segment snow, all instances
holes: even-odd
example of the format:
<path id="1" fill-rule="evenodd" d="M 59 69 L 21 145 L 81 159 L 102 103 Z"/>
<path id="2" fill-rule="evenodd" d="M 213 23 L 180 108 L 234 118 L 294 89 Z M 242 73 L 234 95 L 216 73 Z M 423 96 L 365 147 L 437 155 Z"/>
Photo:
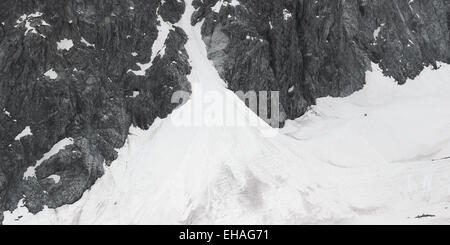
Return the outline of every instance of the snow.
<path id="1" fill-rule="evenodd" d="M 3 111 L 3 115 L 4 113 L 7 117 L 11 117 L 11 113 L 4 108 Z"/>
<path id="2" fill-rule="evenodd" d="M 132 95 L 126 97 L 134 98 L 138 97 L 140 94 L 140 92 L 138 91 L 133 91 Z"/>
<path id="3" fill-rule="evenodd" d="M 219 13 L 221 8 L 222 7 L 224 3 L 223 0 L 218 0 L 220 1 L 217 1 L 215 5 L 211 8 L 213 12 Z"/>
<path id="4" fill-rule="evenodd" d="M 44 20 L 41 20 L 41 25 L 46 26 L 52 26 Z"/>
<path id="5" fill-rule="evenodd" d="M 53 80 L 57 79 L 58 75 L 57 74 L 53 69 L 53 68 L 44 73 L 44 77 L 45 76 Z"/>
<path id="6" fill-rule="evenodd" d="M 57 43 L 57 49 L 60 50 L 64 50 L 69 51 L 73 46 L 74 45 L 72 40 L 70 39 L 68 39 L 64 38 L 64 39 L 58 42 Z"/>
<path id="7" fill-rule="evenodd" d="M 229 5 L 235 7 L 241 4 L 240 3 L 238 0 L 237 0 L 231 0 L 229 4 L 231 4 Z"/>
<path id="8" fill-rule="evenodd" d="M 86 39 L 82 37 L 81 40 L 81 42 L 87 46 L 88 47 L 95 47 L 95 45 L 90 43 L 86 40 L 84 40 Z M 72 45 L 73 47 L 73 44 Z"/>
<path id="9" fill-rule="evenodd" d="M 24 14 L 21 16 L 19 18 L 16 22 L 15 28 L 17 28 L 23 25 L 26 29 L 24 33 L 25 36 L 29 33 L 39 34 L 41 37 L 46 38 L 46 36 L 38 32 L 35 26 L 32 26 L 31 23 L 37 18 L 42 18 L 43 14 L 44 13 L 38 12 L 34 12 L 36 13 L 28 14 Z M 34 25 L 41 26 L 50 26 L 45 20 L 41 19 L 40 21 L 41 23 L 40 24 L 34 23 Z"/>
<path id="10" fill-rule="evenodd" d="M 36 168 L 38 167 L 44 162 L 61 151 L 61 150 L 65 149 L 66 146 L 70 145 L 74 142 L 72 138 L 65 138 L 57 143 L 46 153 L 45 153 L 41 159 L 37 161 L 35 165 L 27 168 L 26 172 L 24 174 L 23 179 L 34 178 L 36 177 L 35 172 Z M 57 183 L 56 179 L 54 179 L 56 183 Z M 59 178 L 58 181 L 59 183 Z"/>
<path id="11" fill-rule="evenodd" d="M 241 4 L 240 3 L 238 0 L 233 0 L 229 1 L 219 0 L 215 5 L 211 7 L 211 10 L 214 12 L 219 13 L 222 7 L 223 6 L 227 6 L 229 5 L 235 7 Z"/>
<path id="12" fill-rule="evenodd" d="M 78 202 L 54 210 L 46 208 L 36 215 L 29 214 L 21 202 L 15 212 L 5 212 L 5 224 L 398 224 L 432 224 L 449 223 L 450 214 L 446 211 L 450 198 L 450 158 L 450 133 L 448 129 L 450 120 L 450 96 L 450 66 L 442 64 L 439 70 L 428 68 L 417 78 L 400 87 L 390 78 L 384 77 L 377 65 L 373 64 L 373 71 L 367 73 L 367 86 L 347 98 L 321 98 L 304 117 L 286 123 L 286 127 L 280 131 L 271 128 L 252 112 L 226 87 L 208 57 L 200 32 L 201 22 L 194 27 L 190 26 L 190 17 L 194 10 L 189 0 L 186 11 L 178 25 L 184 30 L 189 38 L 186 46 L 193 72 L 187 77 L 192 86 L 191 99 L 165 119 L 159 119 L 146 131 L 132 127 L 126 144 L 119 152 L 119 158 L 105 169 L 105 174 Z M 431 214 L 437 216 L 422 219 L 414 218 L 423 214 Z"/>
<path id="13" fill-rule="evenodd" d="M 19 140 L 24 137 L 26 136 L 30 136 L 33 135 L 29 126 L 26 126 L 24 130 L 15 137 L 15 140 Z"/>
<path id="14" fill-rule="evenodd" d="M 292 93 L 294 91 L 295 87 L 296 86 L 292 86 L 288 89 L 288 93 Z"/>
<path id="15" fill-rule="evenodd" d="M 153 65 L 154 59 L 158 56 L 163 57 L 165 53 L 165 42 L 171 30 L 174 30 L 172 24 L 163 20 L 162 17 L 158 16 L 159 25 L 158 28 L 158 36 L 156 40 L 154 42 L 152 48 L 152 54 L 149 62 L 144 64 L 140 63 L 135 64 L 141 68 L 138 70 L 128 70 L 128 72 L 130 72 L 136 75 L 137 76 L 145 76 L 147 70 Z M 156 12 L 158 13 L 158 9 Z"/>
<path id="16" fill-rule="evenodd" d="M 373 36 L 375 40 L 377 40 L 382 29 L 385 25 L 384 23 L 382 24 L 378 27 L 378 28 L 374 30 Z"/>
<path id="17" fill-rule="evenodd" d="M 58 184 L 60 181 L 61 177 L 58 175 L 52 175 L 48 177 L 48 178 L 53 180 L 55 184 Z"/>
<path id="18" fill-rule="evenodd" d="M 29 215 L 28 209 L 25 206 L 25 202 L 23 197 L 22 199 L 20 199 L 16 210 L 13 212 L 4 212 L 4 219 L 7 220 L 15 221 L 19 221 L 21 216 Z"/>
<path id="19" fill-rule="evenodd" d="M 343 166 L 367 164 L 368 165 L 376 165 L 382 163 L 417 161 L 424 159 L 431 160 L 430 156 L 443 144 L 450 140 L 450 134 L 444 134 L 450 120 L 450 113 L 446 109 L 446 105 L 450 105 L 450 99 L 445 96 L 450 88 L 450 80 L 448 76 L 450 70 L 448 65 L 442 65 L 441 69 L 435 71 L 428 68 L 417 78 L 413 81 L 407 81 L 406 85 L 398 86 L 393 79 L 384 77 L 379 67 L 373 64 L 374 71 L 367 74 L 367 84 L 364 89 L 346 98 L 337 99 L 333 98 L 321 98 L 310 112 L 295 122 L 288 122 L 301 130 L 291 136 L 302 139 L 314 139 L 315 143 L 308 146 L 315 145 L 314 152 L 325 158 L 334 160 L 336 165 Z M 330 147 L 339 147 L 334 151 L 330 151 Z M 353 160 L 342 158 L 350 155 Z M 360 158 L 355 157 L 359 152 Z M 331 156 L 336 153 L 340 156 Z"/>
<path id="20" fill-rule="evenodd" d="M 367 73 L 367 84 L 364 89 L 346 98 L 321 98 L 308 114 L 297 120 L 288 122 L 283 132 L 301 143 L 298 147 L 315 155 L 322 161 L 337 167 L 335 174 L 330 175 L 330 180 L 335 182 L 340 199 L 346 200 L 356 213 L 352 223 L 363 224 L 407 224 L 448 223 L 449 213 L 445 211 L 450 195 L 448 176 L 450 176 L 450 133 L 448 129 L 450 118 L 450 112 L 447 108 L 450 103 L 450 99 L 447 95 L 450 91 L 450 65 L 441 64 L 440 70 L 425 69 L 416 79 L 407 81 L 406 85 L 399 86 L 390 78 L 384 77 L 379 67 L 373 64 L 373 72 Z M 437 217 L 419 219 L 413 218 L 424 213 L 431 213 Z"/>
<path id="21" fill-rule="evenodd" d="M 320 178 L 320 173 L 312 174 L 317 168 L 314 160 L 306 156 L 299 158 L 296 153 L 285 150 L 284 146 L 278 143 L 280 135 L 250 110 L 245 105 L 234 93 L 226 89 L 225 83 L 219 76 L 213 65 L 207 58 L 205 45 L 200 34 L 201 23 L 192 28 L 190 18 L 194 10 L 188 1 L 187 10 L 178 25 L 185 30 L 189 38 L 186 47 L 193 70 L 188 79 L 192 85 L 192 94 L 191 99 L 166 119 L 156 121 L 148 132 L 132 128 L 127 144 L 119 153 L 119 157 L 106 171 L 105 175 L 76 204 L 59 208 L 55 211 L 47 209 L 36 215 L 26 215 L 19 222 L 27 223 L 134 224 L 154 224 L 243 223 L 241 224 L 299 222 L 303 218 L 311 223 L 329 219 L 342 209 L 332 201 L 319 203 L 323 199 L 328 199 L 330 195 L 326 189 L 318 186 L 316 178 Z M 223 121 L 215 119 L 234 117 L 240 124 L 225 125 Z M 5 224 L 12 221 L 5 218 Z M 311 205 L 318 208 L 311 209 Z"/>
<path id="22" fill-rule="evenodd" d="M 286 21 L 292 18 L 292 14 L 289 10 L 285 9 L 283 9 L 283 17 L 285 21 Z"/>

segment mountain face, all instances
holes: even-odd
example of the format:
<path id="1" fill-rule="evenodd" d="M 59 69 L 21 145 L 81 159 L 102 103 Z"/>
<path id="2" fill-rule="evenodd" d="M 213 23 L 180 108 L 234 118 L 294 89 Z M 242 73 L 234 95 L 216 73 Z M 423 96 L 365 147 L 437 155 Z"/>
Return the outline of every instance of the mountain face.
<path id="1" fill-rule="evenodd" d="M 191 90 L 186 78 L 190 70 L 183 44 L 187 41 L 183 30 L 175 28 L 168 31 L 163 55 L 152 54 L 152 46 L 158 38 L 158 22 L 175 23 L 184 11 L 184 3 L 173 0 L 161 5 L 160 1 L 136 1 L 32 0 L 14 1 L 5 0 L 0 3 L 0 18 L 2 22 L 0 29 L 0 191 L 0 212 L 15 209 L 19 200 L 25 198 L 27 208 L 32 212 L 39 212 L 44 205 L 53 208 L 76 201 L 104 172 L 104 164 L 108 165 L 118 157 L 115 149 L 122 147 L 128 135 L 128 130 L 131 124 L 147 129 L 156 117 L 166 117 L 177 105 L 171 103 L 171 94 L 177 90 Z M 69 138 L 74 143 L 47 160 L 45 155 L 57 143 Z M 31 135 L 15 140 L 16 136 L 26 127 L 30 127 Z M 29 167 L 35 166 L 38 162 L 42 162 L 30 176 L 24 175 Z M 153 55 L 152 66 L 145 71 L 136 64 L 148 64 Z M 56 180 L 48 176 L 58 176 Z"/>
<path id="2" fill-rule="evenodd" d="M 131 125 L 147 129 L 157 117 L 164 118 L 178 105 L 171 103 L 172 94 L 178 90 L 191 91 L 187 77 L 191 72 L 189 57 L 185 49 L 188 36 L 176 24 L 187 7 L 182 0 L 101 0 L 97 1 L 75 0 L 3 0 L 0 4 L 0 145 L 0 222 L 4 211 L 15 209 L 21 200 L 32 214 L 40 211 L 45 207 L 54 208 L 76 202 L 104 173 L 104 165 L 110 165 L 117 157 L 117 149 L 124 145 Z M 192 24 L 202 24 L 202 36 L 207 48 L 208 56 L 223 79 L 233 91 L 268 90 L 279 91 L 284 119 L 300 117 L 321 96 L 346 96 L 362 88 L 371 62 L 379 64 L 385 75 L 391 76 L 401 84 L 417 76 L 424 67 L 439 61 L 450 63 L 450 0 L 401 0 L 397 1 L 379 0 L 315 1 L 293 0 L 193 0 L 196 11 L 191 18 Z"/>
<path id="3" fill-rule="evenodd" d="M 209 56 L 224 79 L 232 90 L 269 90 L 280 91 L 282 108 L 287 118 L 294 119 L 303 114 L 316 98 L 326 96 L 346 96 L 359 89 L 364 85 L 366 70 L 370 69 L 370 62 L 378 63 L 386 75 L 394 77 L 402 85 L 407 79 L 416 77 L 425 67 L 438 61 L 450 62 L 449 15 L 450 1 L 442 0 L 425 1 L 355 0 L 312 1 L 306 0 L 241 0 L 238 5 L 228 4 L 220 8 L 216 7 L 226 1 L 219 0 L 195 0 L 198 10 L 192 19 L 193 24 L 204 20 L 202 33 L 209 50 Z"/>

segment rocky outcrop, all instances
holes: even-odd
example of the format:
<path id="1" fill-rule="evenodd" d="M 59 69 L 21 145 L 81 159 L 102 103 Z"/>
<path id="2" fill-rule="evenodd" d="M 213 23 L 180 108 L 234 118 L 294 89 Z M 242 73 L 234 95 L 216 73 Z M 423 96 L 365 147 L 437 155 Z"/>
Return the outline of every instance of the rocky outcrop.
<path id="1" fill-rule="evenodd" d="M 156 117 L 166 117 L 177 105 L 170 102 L 172 93 L 177 90 L 190 90 L 186 77 L 190 70 L 185 49 L 186 35 L 179 27 L 171 30 L 165 43 L 166 52 L 153 60 L 153 66 L 139 75 L 128 71 L 141 69 L 136 63 L 148 63 L 152 55 L 152 45 L 158 37 L 158 26 L 160 21 L 176 23 L 185 9 L 183 1 L 107 0 L 92 1 L 80 0 L 2 0 L 0 4 L 0 111 L 0 223 L 4 210 L 15 210 L 20 199 L 33 214 L 45 207 L 54 208 L 77 201 L 104 173 L 104 165 L 109 165 L 117 156 L 116 149 L 122 147 L 128 137 L 128 130 L 131 125 L 148 128 Z M 71 143 L 53 153 L 55 145 L 68 139 Z M 17 137 L 27 126 L 31 132 L 23 137 Z M 157 15 L 163 16 L 159 21 Z"/>
<path id="2" fill-rule="evenodd" d="M 282 108 L 288 118 L 293 119 L 303 114 L 316 98 L 324 96 L 346 96 L 363 87 L 365 80 L 365 72 L 371 68 L 371 62 L 378 63 L 386 75 L 394 77 L 400 84 L 405 83 L 408 78 L 413 78 L 419 74 L 425 66 L 436 65 L 436 61 L 450 62 L 449 29 L 448 18 L 450 11 L 449 0 L 412 1 L 406 0 L 391 1 L 387 0 L 370 1 L 366 0 L 335 0 L 329 1 L 285 0 L 274 1 L 270 0 L 195 0 L 197 10 L 192 19 L 193 23 L 203 21 L 202 33 L 207 44 L 210 58 L 231 89 L 236 91 L 261 90 L 271 90 L 280 91 Z"/>

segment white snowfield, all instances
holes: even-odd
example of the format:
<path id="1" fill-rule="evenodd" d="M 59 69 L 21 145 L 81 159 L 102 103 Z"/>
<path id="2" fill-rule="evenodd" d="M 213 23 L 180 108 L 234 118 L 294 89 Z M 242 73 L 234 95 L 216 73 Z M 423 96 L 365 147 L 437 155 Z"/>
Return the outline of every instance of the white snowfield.
<path id="1" fill-rule="evenodd" d="M 416 79 L 403 86 L 397 86 L 392 79 L 384 77 L 375 64 L 372 72 L 368 72 L 367 85 L 363 90 L 345 98 L 324 98 L 306 115 L 294 121 L 288 121 L 285 129 L 268 137 L 273 130 L 248 109 L 225 85 L 206 55 L 206 50 L 200 34 L 201 23 L 192 28 L 190 21 L 193 8 L 188 0 L 186 12 L 178 24 L 190 37 L 186 45 L 193 71 L 188 78 L 193 86 L 192 98 L 166 119 L 158 119 L 148 131 L 132 128 L 126 144 L 119 152 L 119 158 L 109 167 L 105 167 L 106 173 L 77 203 L 56 209 L 46 209 L 35 215 L 28 213 L 22 202 L 14 213 L 6 212 L 4 224 L 415 224 L 450 223 L 450 191 L 450 142 L 450 66 L 444 65 L 438 70 L 427 69 Z M 211 93 L 222 96 L 224 100 L 206 108 L 203 112 L 237 118 L 243 124 L 234 126 L 191 124 L 198 120 L 204 122 L 205 117 L 195 109 L 198 105 L 206 107 L 204 99 Z M 435 215 L 435 217 L 414 218 L 421 215 Z"/>

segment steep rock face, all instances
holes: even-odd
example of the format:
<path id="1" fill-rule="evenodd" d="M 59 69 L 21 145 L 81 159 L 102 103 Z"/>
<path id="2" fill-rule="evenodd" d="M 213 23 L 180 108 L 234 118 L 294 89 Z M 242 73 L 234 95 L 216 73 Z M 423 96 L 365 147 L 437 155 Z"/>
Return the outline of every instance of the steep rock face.
<path id="1" fill-rule="evenodd" d="M 192 18 L 193 23 L 203 21 L 202 33 L 207 44 L 210 58 L 233 91 L 265 90 L 280 91 L 281 108 L 289 119 L 296 118 L 304 113 L 310 105 L 315 103 L 316 98 L 324 96 L 346 96 L 357 90 L 361 89 L 365 81 L 365 71 L 369 69 L 371 62 L 378 63 L 383 69 L 385 74 L 393 77 L 401 84 L 418 75 L 424 66 L 435 65 L 437 61 L 450 62 L 449 16 L 450 9 L 448 0 L 413 1 L 405 0 L 394 1 L 386 0 L 369 1 L 365 0 L 321 0 L 317 1 L 301 0 L 210 0 L 200 1 L 195 1 L 197 11 Z"/>
<path id="2" fill-rule="evenodd" d="M 186 36 L 180 28 L 171 28 L 164 43 L 166 51 L 157 55 L 152 53 L 152 47 L 158 37 L 158 28 L 163 20 L 167 26 L 177 22 L 185 8 L 183 1 L 109 0 L 89 1 L 81 0 L 2 0 L 0 4 L 0 116 L 0 223 L 4 210 L 15 210 L 20 199 L 31 212 L 38 212 L 45 206 L 54 208 L 77 201 L 82 195 L 104 173 L 104 164 L 109 164 L 118 157 L 115 149 L 122 147 L 127 137 L 130 124 L 146 129 L 156 117 L 166 117 L 177 105 L 170 102 L 172 93 L 177 90 L 191 90 L 185 76 L 191 71 L 185 49 Z M 150 68 L 137 75 L 130 71 L 140 70 L 138 63 L 147 64 L 153 55 L 155 57 Z M 31 131 L 22 137 L 17 137 L 27 126 Z"/>

